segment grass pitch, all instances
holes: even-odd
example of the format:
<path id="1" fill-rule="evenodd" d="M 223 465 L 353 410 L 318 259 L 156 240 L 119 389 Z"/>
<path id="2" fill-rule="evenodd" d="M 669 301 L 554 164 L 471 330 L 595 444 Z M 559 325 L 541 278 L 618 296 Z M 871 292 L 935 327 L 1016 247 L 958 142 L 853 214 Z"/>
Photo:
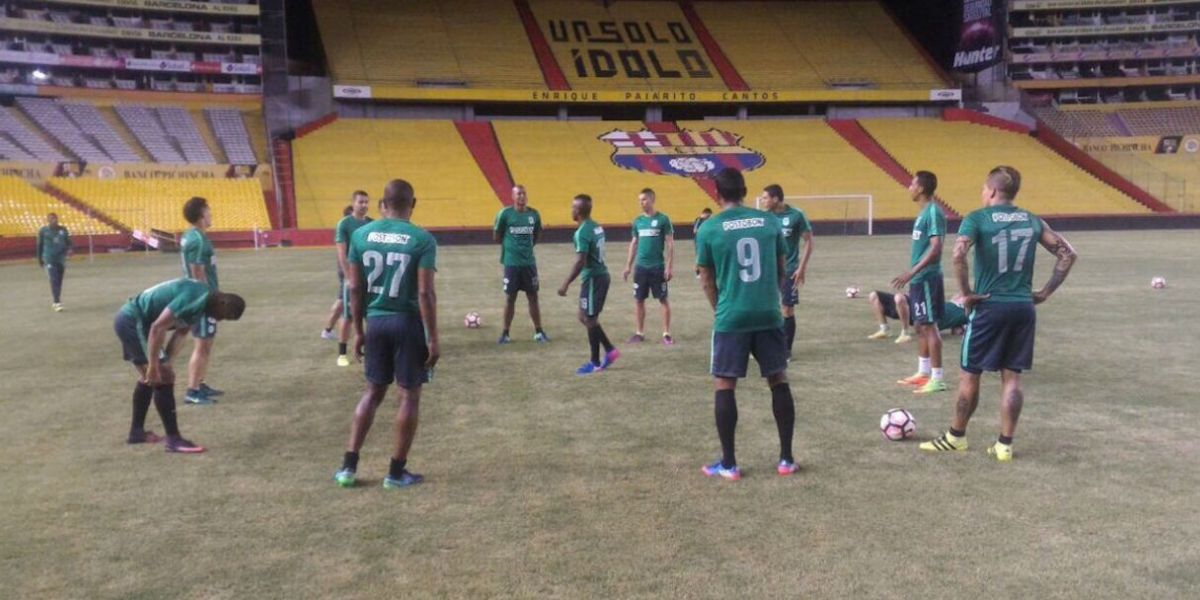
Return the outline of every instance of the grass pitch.
<path id="1" fill-rule="evenodd" d="M 776 438 L 765 384 L 753 378 L 740 387 L 739 457 L 747 476 L 738 484 L 705 479 L 698 467 L 718 455 L 706 368 L 711 314 L 689 269 L 692 244 L 684 242 L 672 291 L 677 347 L 620 345 L 625 355 L 612 371 L 584 379 L 571 374 L 586 355 L 586 339 L 574 318 L 576 283 L 568 300 L 553 295 L 570 261 L 566 245 L 539 247 L 543 310 L 552 344 L 537 347 L 521 300 L 511 346 L 495 347 L 501 302 L 495 247 L 444 247 L 438 265 L 444 358 L 425 397 L 411 467 L 429 478 L 419 487 L 390 493 L 380 488 L 391 441 L 389 400 L 364 449 L 358 489 L 342 490 L 332 484 L 362 384 L 361 369 L 335 367 L 335 346 L 317 337 L 335 290 L 331 250 L 221 251 L 221 283 L 249 300 L 244 320 L 220 325 L 209 382 L 228 393 L 216 407 L 179 406 L 183 433 L 211 449 L 202 456 L 167 455 L 160 447 L 125 447 L 133 378 L 111 329 L 112 316 L 124 298 L 180 272 L 176 256 L 124 255 L 72 261 L 67 272 L 64 314 L 51 313 L 45 277 L 30 263 L 0 265 L 0 596 L 8 598 L 484 597 L 1195 598 L 1200 592 L 1199 350 L 1200 234 L 1189 232 L 1071 233 L 1082 258 L 1068 282 L 1040 312 L 1035 371 L 1026 377 L 1026 401 L 1011 465 L 996 465 L 982 452 L 996 433 L 998 380 L 988 377 L 965 456 L 923 456 L 913 442 L 887 443 L 876 429 L 880 414 L 897 405 L 914 411 L 922 440 L 946 426 L 954 394 L 915 398 L 892 381 L 913 371 L 915 348 L 864 339 L 873 329 L 865 299 L 846 300 L 844 287 L 881 288 L 905 265 L 907 238 L 819 238 L 808 285 L 802 292 L 796 360 L 789 370 L 798 410 L 797 455 L 805 470 L 790 479 L 775 476 Z M 602 320 L 615 342 L 632 333 L 632 303 L 628 288 L 615 282 Z M 957 338 L 945 348 L 948 380 L 957 381 Z M 483 313 L 483 330 L 464 330 L 461 316 L 472 309 Z M 1044 282 L 1052 260 L 1042 252 L 1035 282 Z M 1153 274 L 1167 277 L 1167 290 L 1150 290 Z M 648 330 L 653 340 L 660 319 L 651 304 Z M 624 248 L 613 243 L 608 259 L 619 263 Z M 148 425 L 162 432 L 153 410 Z"/>

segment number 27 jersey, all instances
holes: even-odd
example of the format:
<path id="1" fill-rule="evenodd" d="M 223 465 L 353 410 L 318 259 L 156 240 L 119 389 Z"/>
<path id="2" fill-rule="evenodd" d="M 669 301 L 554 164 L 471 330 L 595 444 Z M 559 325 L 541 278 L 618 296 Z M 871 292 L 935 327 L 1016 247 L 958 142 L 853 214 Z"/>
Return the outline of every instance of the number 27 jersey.
<path id="1" fill-rule="evenodd" d="M 726 209 L 705 221 L 696 234 L 697 262 L 699 266 L 713 269 L 718 292 L 718 299 L 713 328 L 718 332 L 749 332 L 781 327 L 783 323 L 780 308 L 778 269 L 779 258 L 787 256 L 787 247 L 779 220 L 769 213 L 741 206 Z"/>
<path id="2" fill-rule="evenodd" d="M 975 294 L 990 294 L 989 302 L 1032 302 L 1032 279 L 1038 242 L 1043 232 L 1043 225 L 1040 218 L 1028 211 L 1012 205 L 999 205 L 976 210 L 965 217 L 959 227 L 959 236 L 969 238 L 974 245 Z"/>
<path id="3" fill-rule="evenodd" d="M 347 255 L 349 264 L 360 266 L 366 293 L 366 316 L 371 317 L 398 314 L 419 314 L 418 293 L 418 269 L 436 270 L 437 243 L 431 234 L 408 221 L 399 219 L 381 219 L 360 227 L 352 235 Z"/>

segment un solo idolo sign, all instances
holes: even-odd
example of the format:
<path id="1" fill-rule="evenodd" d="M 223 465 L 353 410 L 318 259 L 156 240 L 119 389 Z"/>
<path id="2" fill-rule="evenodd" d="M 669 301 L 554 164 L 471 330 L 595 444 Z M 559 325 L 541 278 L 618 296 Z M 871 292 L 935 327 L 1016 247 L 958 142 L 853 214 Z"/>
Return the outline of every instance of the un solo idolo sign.
<path id="1" fill-rule="evenodd" d="M 962 17 L 958 41 L 952 65 L 953 70 L 964 72 L 978 72 L 1002 61 L 1002 49 L 1005 29 L 1004 16 L 1004 8 L 1002 0 L 963 0 Z"/>

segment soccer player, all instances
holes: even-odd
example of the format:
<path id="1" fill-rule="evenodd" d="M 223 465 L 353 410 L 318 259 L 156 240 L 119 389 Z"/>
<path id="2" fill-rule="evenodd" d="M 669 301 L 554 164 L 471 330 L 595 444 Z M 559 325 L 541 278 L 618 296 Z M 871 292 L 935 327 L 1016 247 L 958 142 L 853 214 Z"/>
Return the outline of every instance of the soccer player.
<path id="1" fill-rule="evenodd" d="M 735 455 L 735 433 L 738 415 L 735 394 L 737 380 L 746 376 L 749 358 L 753 354 L 771 390 L 772 405 L 780 442 L 780 458 L 776 468 L 779 475 L 791 475 L 798 470 L 791 450 L 795 418 L 794 402 L 787 379 L 787 347 L 780 308 L 779 281 L 786 276 L 787 247 L 779 220 L 769 213 L 742 206 L 747 192 L 744 177 L 736 169 L 724 168 L 715 178 L 721 212 L 705 222 L 697 233 L 697 260 L 704 292 L 715 312 L 710 362 L 715 388 L 714 408 L 716 427 L 722 450 L 722 459 L 701 468 L 705 475 L 737 480 L 742 476 Z"/>
<path id="2" fill-rule="evenodd" d="M 706 220 L 712 216 L 712 210 L 706 206 L 697 218 L 693 221 L 693 242 L 695 247 L 697 233 L 700 227 Z M 700 276 L 700 271 L 699 267 L 695 267 L 695 275 L 698 280 Z"/>
<path id="3" fill-rule="evenodd" d="M 538 295 L 539 283 L 534 247 L 540 240 L 542 225 L 539 213 L 528 205 L 525 187 L 518 184 L 512 188 L 512 205 L 499 211 L 494 221 L 493 240 L 501 244 L 500 261 L 504 268 L 503 287 L 506 298 L 504 313 L 504 327 L 497 344 L 503 345 L 511 342 L 509 332 L 514 315 L 517 294 L 524 290 L 528 303 L 530 316 L 535 328 L 534 342 L 543 343 L 550 341 L 542 328 Z"/>
<path id="4" fill-rule="evenodd" d="M 59 224 L 57 213 L 48 213 L 47 218 L 47 225 L 40 228 L 37 235 L 36 252 L 39 266 L 46 269 L 49 278 L 52 296 L 52 309 L 57 312 L 64 310 L 61 300 L 62 285 L 65 273 L 65 262 L 71 251 L 71 242 L 68 230 Z"/>
<path id="5" fill-rule="evenodd" d="M 933 197 L 937 187 L 937 177 L 929 171 L 918 171 L 908 187 L 912 201 L 918 205 L 918 216 L 913 225 L 910 268 L 891 281 L 895 290 L 902 290 L 907 284 L 910 319 L 918 336 L 918 372 L 909 377 L 899 380 L 898 384 L 915 387 L 914 394 L 924 394 L 946 391 L 942 361 L 942 343 L 937 323 L 941 318 L 945 302 L 941 256 L 946 227 L 945 214 Z"/>
<path id="6" fill-rule="evenodd" d="M 794 308 L 798 301 L 799 288 L 805 284 L 807 267 L 813 251 L 813 235 L 812 228 L 803 211 L 785 204 L 782 187 L 774 183 L 765 187 L 758 199 L 762 209 L 775 215 L 780 221 L 787 246 L 787 259 L 785 267 L 785 276 L 779 280 L 788 355 L 790 361 L 796 329 Z M 803 241 L 803 256 L 799 251 Z"/>
<path id="7" fill-rule="evenodd" d="M 349 367 L 350 363 L 347 350 L 351 329 L 349 305 L 346 294 L 346 288 L 344 275 L 347 271 L 347 250 L 352 234 L 358 229 L 373 220 L 367 215 L 370 201 L 368 195 L 365 191 L 359 190 L 352 193 L 352 214 L 344 217 L 337 224 L 335 234 L 335 242 L 337 254 L 339 281 L 342 287 L 342 293 L 343 318 L 338 340 L 338 356 L 335 363 L 340 367 Z"/>
<path id="8" fill-rule="evenodd" d="M 219 289 L 213 245 L 205 233 L 212 225 L 212 215 L 207 200 L 201 197 L 193 197 L 186 202 L 183 209 L 184 218 L 193 226 L 181 237 L 180 248 L 184 277 L 204 283 L 215 293 Z M 195 340 L 193 352 L 188 367 L 188 386 L 184 400 L 186 404 L 207 405 L 217 402 L 214 398 L 224 393 L 207 385 L 205 378 L 217 330 L 216 319 L 207 316 L 198 320 L 194 325 L 192 333 Z"/>
<path id="9" fill-rule="evenodd" d="M 412 186 L 405 180 L 390 181 L 384 190 L 383 203 L 388 207 L 382 218 L 358 229 L 351 237 L 347 255 L 348 293 L 356 335 L 355 354 L 361 361 L 365 356 L 365 373 L 368 385 L 356 408 L 347 449 L 342 466 L 334 475 L 335 482 L 343 488 L 355 485 L 359 453 L 390 383 L 397 384 L 398 409 L 395 420 L 396 441 L 388 473 L 382 484 L 385 489 L 396 489 L 420 483 L 424 476 L 406 470 L 408 455 L 417 430 L 421 392 L 440 356 L 435 285 L 437 243 L 432 235 L 410 221 L 417 201 Z"/>
<path id="10" fill-rule="evenodd" d="M 131 299 L 118 311 L 114 321 L 114 330 L 122 345 L 124 360 L 132 363 L 139 376 L 133 394 L 133 411 L 127 444 L 158 443 L 162 438 L 145 428 L 145 420 L 152 400 L 166 430 L 166 452 L 191 453 L 205 452 L 204 448 L 182 437 L 177 424 L 174 391 L 174 374 L 171 362 L 188 330 L 203 320 L 238 320 L 244 312 L 245 302 L 240 296 L 218 292 L 202 281 L 182 278 L 161 283 L 144 291 Z"/>
<path id="11" fill-rule="evenodd" d="M 870 305 L 880 329 L 867 337 L 871 340 L 880 340 L 888 338 L 888 318 L 897 319 L 902 323 L 902 330 L 896 341 L 897 345 L 911 340 L 907 335 L 907 331 L 904 327 L 908 322 L 908 298 L 902 293 L 893 294 L 883 291 L 874 291 L 869 296 Z M 960 334 L 967 323 L 967 315 L 962 306 L 962 298 L 957 296 L 943 305 L 942 318 L 938 320 L 937 327 L 942 331 L 950 331 L 956 335 Z"/>
<path id="12" fill-rule="evenodd" d="M 558 290 L 558 295 L 565 297 L 572 282 L 582 275 L 579 302 L 578 319 L 587 331 L 591 358 L 576 370 L 577 375 L 588 375 L 608 369 L 621 355 L 610 341 L 599 322 L 599 317 L 603 309 L 610 283 L 610 279 L 605 262 L 605 233 L 602 227 L 591 219 L 592 199 L 588 194 L 579 194 L 572 200 L 572 219 L 580 225 L 574 234 L 576 258 L 565 281 Z M 604 352 L 601 357 L 601 346 Z"/>
<path id="13" fill-rule="evenodd" d="M 1066 279 L 1077 257 L 1071 244 L 1036 215 L 1013 204 L 1021 185 L 1020 173 L 1012 167 L 1000 166 L 990 171 L 981 193 L 983 208 L 970 213 L 961 223 L 954 249 L 955 274 L 970 317 L 962 347 L 961 360 L 962 374 L 956 408 L 949 430 L 937 438 L 919 445 L 925 451 L 964 451 L 969 447 L 965 436 L 969 420 L 978 405 L 980 375 L 984 371 L 1000 371 L 1003 386 L 1000 415 L 1000 432 L 997 442 L 988 448 L 988 454 L 1002 462 L 1011 462 L 1013 437 L 1024 399 L 1020 378 L 1022 373 L 1032 367 L 1036 322 L 1035 305 L 1046 301 Z M 1036 252 L 1028 246 L 1035 240 L 1057 257 L 1053 272 L 1045 285 L 1035 293 L 1031 288 Z M 974 246 L 975 286 L 970 283 L 967 256 Z"/>
<path id="14" fill-rule="evenodd" d="M 327 325 L 323 330 L 321 334 L 321 339 L 333 341 L 338 339 L 338 335 L 333 333 L 333 329 L 337 326 L 338 322 L 346 311 L 346 305 L 343 299 L 345 283 L 344 282 L 344 271 L 340 261 L 338 261 L 338 287 L 335 296 L 335 301 L 332 306 L 327 321 Z M 343 210 L 343 218 L 353 213 L 353 205 L 347 205 Z M 336 236 L 336 224 L 335 226 L 335 238 Z"/>
<path id="15" fill-rule="evenodd" d="M 651 295 L 661 303 L 663 323 L 662 343 L 669 346 L 673 344 L 670 329 L 671 310 L 668 298 L 668 282 L 672 279 L 674 247 L 674 229 L 669 217 L 655 209 L 655 192 L 650 188 L 644 188 L 638 197 L 642 212 L 633 222 L 632 232 L 623 279 L 628 282 L 630 272 L 634 272 L 634 290 L 636 330 L 628 343 L 639 343 L 644 341 L 645 301 Z"/>

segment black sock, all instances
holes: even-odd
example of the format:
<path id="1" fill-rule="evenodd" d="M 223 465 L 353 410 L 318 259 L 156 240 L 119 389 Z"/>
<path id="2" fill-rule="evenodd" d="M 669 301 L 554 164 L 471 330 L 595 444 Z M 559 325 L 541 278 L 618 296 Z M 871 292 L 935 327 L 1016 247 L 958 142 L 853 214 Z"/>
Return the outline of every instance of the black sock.
<path id="1" fill-rule="evenodd" d="M 734 390 L 718 390 L 715 394 L 715 400 L 714 404 L 716 425 L 722 449 L 722 467 L 729 468 L 736 466 L 736 462 L 734 446 L 735 440 L 735 433 L 738 415 Z"/>
<path id="2" fill-rule="evenodd" d="M 604 348 L 606 352 L 611 351 L 614 347 L 601 326 L 598 323 L 595 328 L 598 333 L 598 339 L 600 343 Z"/>
<path id="3" fill-rule="evenodd" d="M 172 384 L 155 386 L 154 391 L 153 400 L 156 409 L 163 423 L 167 437 L 180 437 L 180 432 L 177 424 L 176 411 L 176 403 L 174 395 L 174 388 Z"/>
<path id="4" fill-rule="evenodd" d="M 347 353 L 347 343 L 339 343 L 338 346 L 339 355 L 346 355 Z"/>
<path id="5" fill-rule="evenodd" d="M 136 385 L 133 395 L 132 400 L 133 409 L 130 430 L 130 435 L 144 432 L 145 426 L 145 420 L 152 400 L 153 388 L 143 382 L 139 381 Z"/>
<path id="6" fill-rule="evenodd" d="M 544 335 L 544 332 L 542 328 L 539 327 L 535 329 L 535 333 Z"/>
<path id="7" fill-rule="evenodd" d="M 955 430 L 952 426 L 949 430 L 950 434 L 956 437 L 965 437 L 965 430 Z"/>
<path id="8" fill-rule="evenodd" d="M 1010 436 L 999 435 L 998 440 L 1001 444 L 1007 445 L 1011 445 L 1014 439 Z"/>
<path id="9" fill-rule="evenodd" d="M 401 477 L 406 467 L 406 459 L 400 460 L 392 458 L 390 462 L 389 471 L 389 476 L 394 479 L 397 479 Z"/>
<path id="10" fill-rule="evenodd" d="M 788 353 L 791 354 L 796 331 L 796 321 L 794 316 L 785 318 L 785 329 Z"/>
<path id="11" fill-rule="evenodd" d="M 358 452 L 351 452 L 347 451 L 344 455 L 342 468 L 347 470 L 356 471 L 359 457 Z"/>
<path id="12" fill-rule="evenodd" d="M 780 458 L 789 462 L 794 462 L 792 447 L 795 419 L 795 410 L 793 397 L 788 383 L 782 383 L 771 388 L 772 400 L 772 406 L 780 440 Z"/>
<path id="13" fill-rule="evenodd" d="M 325 333 L 332 333 L 332 327 L 330 327 L 324 329 Z"/>
<path id="14" fill-rule="evenodd" d="M 589 327 L 587 330 L 590 353 L 590 359 L 592 364 L 596 365 L 600 364 L 599 350 L 600 346 L 599 336 L 597 331 L 598 327 Z"/>
<path id="15" fill-rule="evenodd" d="M 509 328 L 508 330 L 507 328 L 502 331 L 502 337 L 509 337 Z"/>

